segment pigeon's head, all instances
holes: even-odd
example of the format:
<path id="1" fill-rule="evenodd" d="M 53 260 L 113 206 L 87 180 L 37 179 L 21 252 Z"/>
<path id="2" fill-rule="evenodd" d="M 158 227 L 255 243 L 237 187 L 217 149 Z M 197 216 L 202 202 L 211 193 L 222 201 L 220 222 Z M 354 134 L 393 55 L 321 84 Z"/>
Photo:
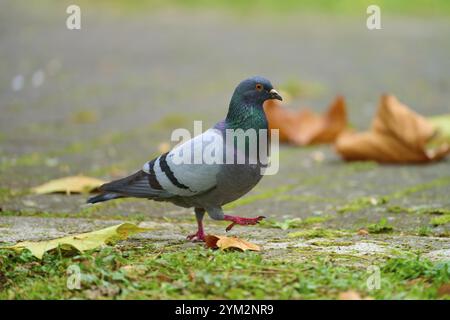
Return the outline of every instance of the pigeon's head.
<path id="1" fill-rule="evenodd" d="M 279 94 L 273 87 L 269 80 L 259 76 L 255 76 L 247 79 L 241 82 L 236 88 L 232 97 L 232 101 L 239 103 L 246 104 L 253 104 L 262 105 L 263 102 L 267 100 L 272 99 L 282 100 L 282 98 Z"/>

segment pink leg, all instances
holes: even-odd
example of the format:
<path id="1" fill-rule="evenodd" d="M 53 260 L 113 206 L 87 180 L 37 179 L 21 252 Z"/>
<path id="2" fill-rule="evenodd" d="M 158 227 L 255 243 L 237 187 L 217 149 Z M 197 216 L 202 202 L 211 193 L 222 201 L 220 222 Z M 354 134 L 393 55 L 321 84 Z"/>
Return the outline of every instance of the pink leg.
<path id="1" fill-rule="evenodd" d="M 254 225 L 256 224 L 260 221 L 266 217 L 262 216 L 259 216 L 255 218 L 250 218 L 240 217 L 236 216 L 224 215 L 224 220 L 228 221 L 232 221 L 232 222 L 226 229 L 226 231 L 230 231 L 234 226 L 235 225 Z"/>
<path id="2" fill-rule="evenodd" d="M 197 241 L 205 241 L 205 235 L 202 220 L 203 220 L 204 212 L 204 211 L 205 210 L 196 208 L 195 210 L 198 227 L 198 229 L 196 233 L 191 235 L 188 235 L 187 238 L 188 240 Z"/>

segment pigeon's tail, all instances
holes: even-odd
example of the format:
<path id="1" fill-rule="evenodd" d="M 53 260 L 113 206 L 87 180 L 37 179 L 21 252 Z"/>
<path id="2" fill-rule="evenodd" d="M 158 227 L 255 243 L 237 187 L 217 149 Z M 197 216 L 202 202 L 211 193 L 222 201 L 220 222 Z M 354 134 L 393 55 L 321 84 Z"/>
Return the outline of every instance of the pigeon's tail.
<path id="1" fill-rule="evenodd" d="M 141 170 L 127 177 L 104 184 L 100 188 L 101 194 L 88 199 L 86 203 L 94 203 L 106 201 L 119 198 L 130 197 L 134 197 L 152 199 L 157 200 L 162 198 L 166 198 L 171 195 L 162 189 L 155 189 L 151 187 L 149 180 L 150 175 Z"/>
<path id="2" fill-rule="evenodd" d="M 103 193 L 96 196 L 94 196 L 88 199 L 87 202 L 88 203 L 94 204 L 95 203 L 102 202 L 123 197 L 123 196 L 118 194 L 112 193 Z"/>

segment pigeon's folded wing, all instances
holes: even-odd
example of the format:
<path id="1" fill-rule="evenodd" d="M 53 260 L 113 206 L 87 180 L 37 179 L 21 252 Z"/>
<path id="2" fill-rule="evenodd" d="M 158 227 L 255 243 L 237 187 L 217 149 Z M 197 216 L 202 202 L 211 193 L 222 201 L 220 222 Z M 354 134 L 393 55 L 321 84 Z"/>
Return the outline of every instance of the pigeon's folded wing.
<path id="1" fill-rule="evenodd" d="M 209 129 L 202 134 L 176 147 L 171 151 L 147 163 L 143 167 L 143 171 L 155 178 L 153 182 L 155 186 L 160 185 L 162 189 L 174 195 L 183 196 L 192 196 L 200 194 L 209 190 L 215 187 L 217 183 L 217 176 L 223 163 L 223 138 L 221 132 L 216 129 Z"/>

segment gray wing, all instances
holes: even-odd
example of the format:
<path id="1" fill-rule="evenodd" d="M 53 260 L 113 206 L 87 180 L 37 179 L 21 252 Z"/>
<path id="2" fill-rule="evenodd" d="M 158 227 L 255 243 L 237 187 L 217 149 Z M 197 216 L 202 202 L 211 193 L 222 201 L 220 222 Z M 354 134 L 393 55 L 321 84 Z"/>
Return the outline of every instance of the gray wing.
<path id="1" fill-rule="evenodd" d="M 192 196 L 200 194 L 214 188 L 217 184 L 217 176 L 222 166 L 222 161 L 223 143 L 223 137 L 221 132 L 216 129 L 209 129 L 202 134 L 176 147 L 171 151 L 147 163 L 143 167 L 143 171 L 153 177 L 163 190 L 173 195 L 180 196 Z"/>

